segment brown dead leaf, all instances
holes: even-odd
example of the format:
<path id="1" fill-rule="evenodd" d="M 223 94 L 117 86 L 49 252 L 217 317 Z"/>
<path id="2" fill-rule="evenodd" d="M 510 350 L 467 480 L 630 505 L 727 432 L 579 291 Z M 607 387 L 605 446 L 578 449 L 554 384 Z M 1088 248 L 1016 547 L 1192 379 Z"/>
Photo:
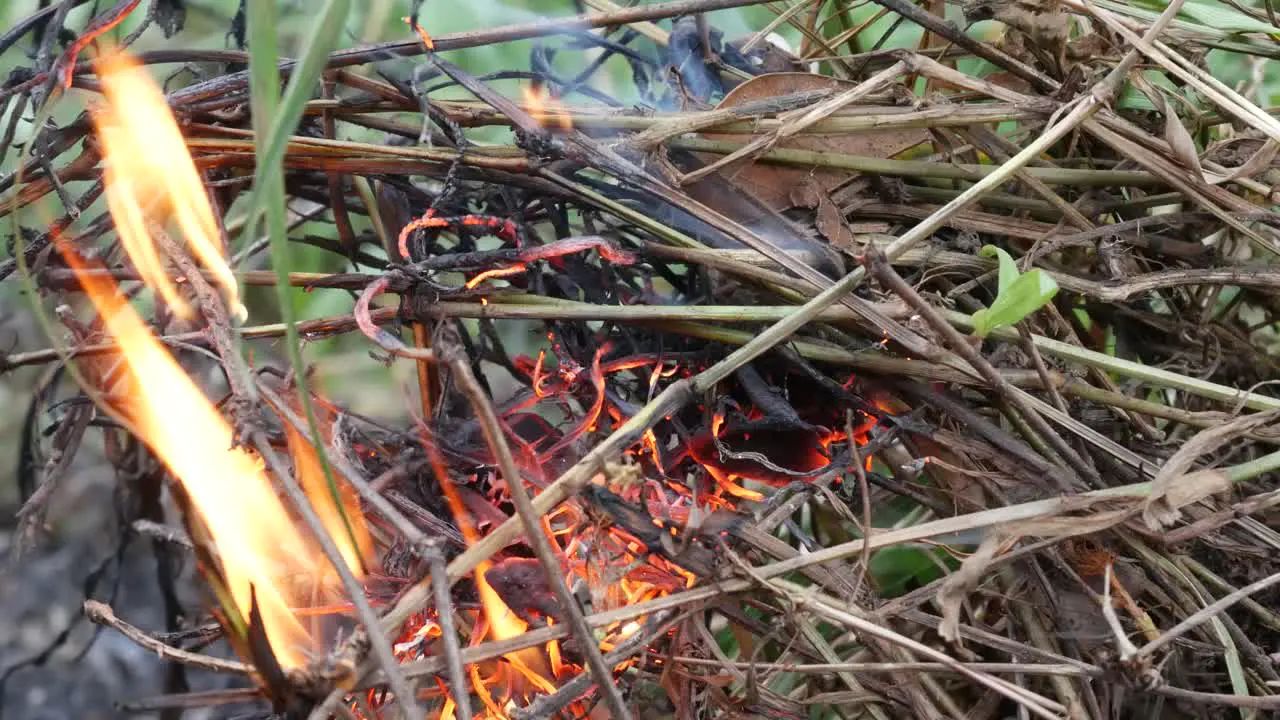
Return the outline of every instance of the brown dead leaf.
<path id="1" fill-rule="evenodd" d="M 960 644 L 959 622 L 964 599 L 985 580 L 989 578 L 988 568 L 1009 539 L 1004 533 L 992 532 L 986 535 L 977 550 L 962 562 L 961 567 L 946 579 L 936 595 L 942 611 L 942 619 L 938 629 L 940 636 L 949 643 L 956 645 Z"/>
<path id="2" fill-rule="evenodd" d="M 1179 517 L 1181 508 L 1215 494 L 1229 490 L 1231 483 L 1220 471 L 1208 470 L 1186 473 L 1196 459 L 1255 429 L 1280 419 L 1280 410 L 1272 410 L 1239 417 L 1231 421 L 1204 430 L 1194 436 L 1167 460 L 1152 481 L 1150 494 L 1143 508 L 1143 519 L 1151 530 L 1158 530 L 1171 524 Z"/>
<path id="3" fill-rule="evenodd" d="M 831 198 L 828 192 L 820 186 L 813 177 L 807 177 L 804 183 L 791 191 L 789 198 L 793 206 L 817 209 L 815 224 L 820 234 L 828 240 L 833 246 L 854 254 L 857 250 L 855 239 L 839 208 Z"/>
<path id="4" fill-rule="evenodd" d="M 1195 142 L 1161 90 L 1155 86 L 1139 73 L 1133 73 L 1130 78 L 1131 84 L 1148 98 L 1164 118 L 1164 130 L 1163 135 L 1172 152 L 1172 160 L 1199 176 L 1203 172 Z"/>
<path id="5" fill-rule="evenodd" d="M 1228 168 L 1229 172 L 1225 175 L 1219 175 L 1215 173 L 1204 172 L 1205 179 L 1212 184 L 1219 184 L 1254 175 L 1270 167 L 1280 150 L 1280 143 L 1273 139 L 1267 139 L 1262 145 L 1240 165 L 1233 168 Z"/>
<path id="6" fill-rule="evenodd" d="M 1059 540 L 1095 533 L 1112 528 L 1134 515 L 1136 510 L 1128 506 L 1115 509 L 1103 509 L 1088 516 L 1060 515 L 1002 524 L 989 529 L 977 550 L 962 562 L 961 567 L 944 581 L 936 596 L 943 611 L 938 633 L 949 642 L 958 643 L 960 638 L 959 629 L 960 614 L 965 597 L 991 576 L 990 567 L 994 560 L 1017 541 L 1025 537 Z M 1104 507 L 1112 499 L 1092 498 L 1089 503 Z"/>
<path id="7" fill-rule="evenodd" d="M 855 175 L 847 171 L 816 167 L 812 168 L 762 164 L 756 163 L 740 169 L 733 177 L 735 183 L 776 211 L 792 207 L 791 198 L 792 189 L 803 186 L 810 178 L 827 194 Z M 889 129 L 837 134 L 801 134 L 779 141 L 776 147 L 882 158 L 892 157 L 915 145 L 930 140 L 926 129 Z M 808 73 L 778 73 L 758 76 L 733 89 L 719 104 L 719 108 L 729 108 L 756 101 L 803 92 L 826 91 L 834 93 L 856 87 L 855 83 Z M 741 142 L 744 136 L 707 133 L 705 138 L 729 142 Z M 702 160 L 709 163 L 721 158 L 713 155 L 699 155 Z"/>

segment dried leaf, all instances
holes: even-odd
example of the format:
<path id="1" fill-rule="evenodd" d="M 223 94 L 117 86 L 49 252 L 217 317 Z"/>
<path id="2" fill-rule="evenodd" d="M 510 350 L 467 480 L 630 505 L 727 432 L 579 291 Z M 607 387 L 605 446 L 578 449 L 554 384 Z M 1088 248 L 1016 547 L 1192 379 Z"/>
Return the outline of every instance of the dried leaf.
<path id="1" fill-rule="evenodd" d="M 827 192 L 812 177 L 808 177 L 805 182 L 790 193 L 790 199 L 795 206 L 817 209 L 815 225 L 822 236 L 828 240 L 833 246 L 852 253 L 858 250 L 853 234 L 844 219 L 843 214 Z"/>
<path id="2" fill-rule="evenodd" d="M 1163 109 L 1165 119 L 1164 138 L 1169 144 L 1173 152 L 1174 159 L 1184 166 L 1198 173 L 1203 173 L 1199 160 L 1198 150 L 1193 139 L 1178 116 L 1166 102 Z"/>
<path id="3" fill-rule="evenodd" d="M 1136 73 L 1130 76 L 1132 84 L 1151 101 L 1156 110 L 1164 116 L 1164 138 L 1172 150 L 1172 158 L 1179 164 L 1198 175 L 1202 175 L 1203 171 L 1200 163 L 1198 150 L 1194 140 L 1163 93 L 1152 84 L 1144 74 Z"/>
<path id="4" fill-rule="evenodd" d="M 1185 474 L 1196 459 L 1255 429 L 1273 422 L 1280 417 L 1280 410 L 1273 410 L 1239 417 L 1224 424 L 1208 428 L 1195 435 L 1167 460 L 1152 481 L 1150 494 L 1143 508 L 1143 518 L 1150 529 L 1158 530 L 1171 524 L 1178 519 L 1180 508 L 1230 488 L 1230 481 L 1218 471 L 1206 470 Z"/>
<path id="5" fill-rule="evenodd" d="M 158 0 L 153 7 L 154 18 L 156 23 L 162 30 L 165 37 L 169 39 L 183 29 L 187 16 L 187 9 L 183 0 Z"/>
<path id="6" fill-rule="evenodd" d="M 732 180 L 775 211 L 792 207 L 791 192 L 811 180 L 827 194 L 854 176 L 849 171 L 841 170 L 758 164 L 745 166 L 734 175 Z M 913 146 L 931 139 L 926 129 L 892 129 L 838 134 L 801 134 L 780 140 L 776 147 L 882 158 L 892 157 Z M 855 83 L 808 73 L 779 73 L 758 76 L 733 89 L 719 104 L 719 108 L 729 108 L 752 102 L 809 91 L 829 91 L 833 93 L 855 87 Z M 742 142 L 745 136 L 708 133 L 706 138 L 731 142 Z M 702 155 L 704 162 L 714 162 L 719 156 Z"/>
<path id="7" fill-rule="evenodd" d="M 1099 532 L 1116 526 L 1134 514 L 1132 503 L 1125 503 L 1122 507 L 1114 509 L 1102 509 L 1090 515 L 1082 516 L 1064 514 L 1060 515 L 1004 524 L 990 528 L 977 550 L 963 561 L 959 570 L 947 578 L 938 592 L 937 599 L 942 608 L 942 620 L 939 627 L 939 634 L 949 642 L 959 643 L 959 618 L 964 598 L 990 576 L 990 566 L 997 556 L 999 550 L 1024 537 L 1050 538 L 1057 540 Z M 1116 498 L 1091 498 L 1084 506 L 1104 506 Z"/>
<path id="8" fill-rule="evenodd" d="M 1228 174 L 1224 175 L 1204 171 L 1203 175 L 1207 181 L 1215 185 L 1254 175 L 1269 167 L 1280 151 L 1280 143 L 1273 139 L 1268 139 L 1245 162 L 1231 170 Z"/>
<path id="9" fill-rule="evenodd" d="M 1000 532 L 991 532 L 986 535 L 978 548 L 962 562 L 961 567 L 944 581 L 936 596 L 942 611 L 942 619 L 938 629 L 939 633 L 943 639 L 952 644 L 960 644 L 959 625 L 960 615 L 964 599 L 986 579 L 990 577 L 988 567 L 996 557 L 997 553 L 1009 537 Z"/>

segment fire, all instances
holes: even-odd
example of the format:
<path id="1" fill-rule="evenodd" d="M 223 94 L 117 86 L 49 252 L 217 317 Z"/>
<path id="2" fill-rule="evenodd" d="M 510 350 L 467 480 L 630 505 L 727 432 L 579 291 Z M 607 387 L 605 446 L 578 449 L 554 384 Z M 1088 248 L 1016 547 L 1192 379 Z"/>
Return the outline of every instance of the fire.
<path id="1" fill-rule="evenodd" d="M 96 65 L 107 103 L 93 117 L 105 158 L 106 200 L 122 244 L 148 286 L 156 290 L 179 317 L 190 320 L 194 313 L 168 276 L 165 266 L 151 238 L 151 226 L 163 227 L 170 219 L 176 223 L 193 254 L 212 272 L 226 296 L 230 310 L 243 320 L 245 314 L 231 270 L 222 258 L 217 225 L 199 175 L 163 95 L 144 67 L 122 53 L 105 53 Z"/>
<path id="2" fill-rule="evenodd" d="M 347 566 L 355 570 L 365 569 L 373 555 L 372 539 L 359 508 L 359 502 L 353 489 L 347 485 L 338 486 L 338 498 L 333 497 L 316 449 L 303 434 L 286 422 L 285 427 L 288 446 L 300 484 L 313 504 L 325 527 L 331 532 Z M 324 417 L 318 418 L 322 432 L 327 432 L 330 424 Z M 301 408 L 294 408 L 298 416 L 302 415 Z"/>
<path id="3" fill-rule="evenodd" d="M 559 129 L 567 131 L 573 128 L 572 116 L 566 112 L 559 102 L 550 95 L 545 86 L 538 85 L 531 88 L 522 88 L 522 95 L 529 113 L 534 120 L 544 127 L 551 125 Z"/>
<path id="4" fill-rule="evenodd" d="M 308 634 L 295 617 L 283 591 L 284 581 L 296 572 L 314 576 L 317 565 L 312 549 L 300 536 L 266 476 L 260 460 L 234 445 L 233 430 L 107 280 L 84 275 L 81 283 L 120 348 L 125 365 L 120 408 L 149 447 L 181 482 L 215 543 L 227 584 L 243 617 L 250 615 L 250 587 L 256 588 L 256 597 L 270 644 L 280 663 L 293 668 L 306 662 L 302 649 L 311 646 Z"/>
<path id="5" fill-rule="evenodd" d="M 334 587 L 334 573 L 312 539 L 299 531 L 257 456 L 236 445 L 233 429 L 127 303 L 111 280 L 84 272 L 86 263 L 71 251 L 63 253 L 118 346 L 122 362 L 119 382 L 107 400 L 178 480 L 215 547 L 217 561 L 240 616 L 248 619 L 255 595 L 265 634 L 279 663 L 286 668 L 302 666 L 316 641 L 303 626 L 291 601 L 303 597 L 321 600 L 314 590 Z M 145 281 L 180 317 L 194 317 L 193 310 L 179 295 L 151 232 L 171 219 L 180 228 L 189 248 L 213 274 L 237 314 L 244 315 L 232 273 L 220 254 L 218 227 L 193 162 L 163 96 L 140 65 L 123 55 L 110 53 L 97 63 L 108 105 L 94 115 L 106 163 L 106 197 L 122 244 Z M 299 478 L 355 574 L 360 575 L 372 544 L 357 512 L 346 513 L 356 521 L 353 531 L 346 529 L 320 470 L 313 446 L 290 428 L 289 441 Z M 349 510 L 355 507 L 352 497 L 343 499 Z"/>

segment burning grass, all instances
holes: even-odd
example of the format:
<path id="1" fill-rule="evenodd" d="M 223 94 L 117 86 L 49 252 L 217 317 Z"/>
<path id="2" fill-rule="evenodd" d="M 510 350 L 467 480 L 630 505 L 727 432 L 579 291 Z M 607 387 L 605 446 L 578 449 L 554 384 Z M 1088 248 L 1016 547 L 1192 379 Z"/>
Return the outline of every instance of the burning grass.
<path id="1" fill-rule="evenodd" d="M 1202 68 L 1206 47 L 1267 57 L 1265 14 L 1226 5 L 1232 36 L 1203 22 L 1207 6 L 1175 4 L 1159 16 L 1125 5 L 965 6 L 966 17 L 1004 23 L 999 41 L 980 41 L 911 3 L 876 1 L 926 34 L 909 50 L 880 51 L 866 19 L 818 2 L 777 16 L 805 37 L 794 55 L 759 35 L 730 42 L 706 18 L 751 0 L 690 0 L 625 9 L 593 0 L 594 15 L 437 36 L 410 20 L 396 42 L 332 52 L 348 2 L 328 2 L 282 96 L 261 80 L 276 60 L 260 48 L 213 61 L 251 65 L 162 93 L 148 66 L 197 57 L 90 47 L 140 3 L 121 2 L 1 91 L 16 126 L 30 101 L 43 112 L 82 94 L 93 98 L 87 120 L 38 127 L 0 201 L 15 230 L 14 255 L 0 270 L 30 291 L 57 347 L 0 356 L 0 369 L 66 361 L 85 400 L 69 412 L 45 386 L 34 395 L 19 542 L 37 541 L 50 496 L 92 417 L 121 476 L 152 478 L 123 491 L 171 501 L 166 556 L 195 558 L 213 609 L 173 608 L 162 640 L 95 601 L 85 612 L 183 668 L 249 675 L 243 692 L 187 696 L 181 673 L 152 709 L 253 700 L 288 718 L 874 717 L 1214 717 L 1280 708 L 1269 645 L 1280 625 L 1272 610 L 1277 397 L 1271 390 L 1277 216 L 1271 210 L 1280 123 Z M 416 372 L 403 413 L 360 413 L 319 393 L 302 347 L 340 334 L 362 350 L 343 372 L 407 363 Z M 537 37 L 527 66 L 484 77 L 446 60 L 453 49 Z M 295 322 L 290 287 L 351 296 L 343 314 Z M 325 253 L 333 272 L 293 272 L 290 243 Z M 271 9 L 249 11 L 247 32 L 268 38 Z M 222 637 L 242 662 L 199 653 Z M 250 285 L 276 286 L 281 304 L 256 302 Z M 959 54 L 984 59 L 995 71 L 962 72 Z M 594 82 L 620 62 L 630 84 Z M 156 2 L 146 18 L 173 23 Z M 301 219 L 286 229 L 285 200 Z"/>

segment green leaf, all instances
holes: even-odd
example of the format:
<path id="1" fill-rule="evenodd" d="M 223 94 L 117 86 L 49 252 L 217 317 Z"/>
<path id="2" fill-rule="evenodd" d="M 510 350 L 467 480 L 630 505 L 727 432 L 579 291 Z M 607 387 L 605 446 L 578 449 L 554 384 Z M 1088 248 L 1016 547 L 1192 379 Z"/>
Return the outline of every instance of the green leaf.
<path id="1" fill-rule="evenodd" d="M 942 571 L 935 560 L 930 558 L 930 554 L 952 567 L 958 564 L 949 556 L 939 551 L 929 552 L 918 548 L 908 547 L 890 547 L 879 551 L 871 556 L 869 572 L 881 597 L 895 597 L 903 594 L 915 586 L 923 586 L 941 576 Z"/>
<path id="2" fill-rule="evenodd" d="M 1116 105 L 1117 109 L 1148 111 L 1154 111 L 1159 110 L 1147 96 L 1130 82 L 1124 82 Z M 1148 70 L 1141 73 L 1141 77 L 1154 86 L 1163 88 L 1173 94 L 1180 94 L 1180 90 L 1164 72 L 1157 70 Z"/>
<path id="3" fill-rule="evenodd" d="M 1021 275 L 1006 289 L 1001 292 L 990 308 L 978 311 L 973 316 L 975 334 L 980 337 L 986 337 L 992 330 L 1002 327 L 1014 325 L 1046 304 L 1057 294 L 1058 287 L 1052 277 L 1037 268 Z"/>
<path id="4" fill-rule="evenodd" d="M 358 548 L 353 527 L 344 507 L 316 418 L 301 352 L 288 275 L 290 264 L 283 165 L 284 151 L 323 70 L 329 53 L 335 46 L 350 11 L 350 0 L 327 0 L 308 37 L 302 59 L 294 66 L 283 98 L 279 98 L 278 58 L 275 39 L 277 28 L 274 3 L 266 1 L 248 3 L 248 26 L 250 37 L 250 88 L 254 130 L 256 170 L 245 228 L 251 238 L 257 226 L 257 216 L 264 208 L 273 267 L 277 275 L 278 304 L 286 327 L 285 344 L 313 444 L 334 505 L 344 524 L 350 546 Z"/>
<path id="5" fill-rule="evenodd" d="M 1171 29 L 1198 31 L 1211 31 L 1223 38 L 1233 33 L 1250 32 L 1273 34 L 1280 33 L 1280 29 L 1213 0 L 1188 0 L 1179 10 L 1178 17 L 1171 25 Z M 1166 0 L 1132 0 L 1128 2 L 1118 2 L 1114 0 L 1095 0 L 1096 4 L 1114 12 L 1149 23 L 1154 21 L 1167 6 Z"/>
<path id="6" fill-rule="evenodd" d="M 264 139 L 258 118 L 255 112 L 255 141 L 259 150 L 253 188 L 249 198 L 246 230 L 253 230 L 264 207 L 264 178 L 281 164 L 289 138 L 298 124 L 326 63 L 329 52 L 335 47 L 349 13 L 350 0 L 326 0 L 308 37 L 302 59 L 293 65 L 288 84 L 277 108 L 275 98 L 278 81 L 275 41 L 276 24 L 273 2 L 249 2 L 251 87 L 253 107 L 273 110 L 262 118 L 273 118 Z M 260 82 L 259 91 L 253 91 L 253 82 Z"/>
<path id="7" fill-rule="evenodd" d="M 1015 261 L 1006 251 L 993 245 L 985 245 L 978 253 L 984 257 L 998 257 L 999 265 L 999 274 L 998 283 L 999 293 L 1003 294 L 1007 289 L 1017 278 L 1019 274 Z"/>
<path id="8" fill-rule="evenodd" d="M 1179 15 L 1195 20 L 1199 24 L 1218 30 L 1240 32 L 1253 32 L 1271 34 L 1280 34 L 1280 28 L 1250 16 L 1227 5 L 1216 2 L 1199 2 L 1195 0 L 1189 0 L 1179 9 Z"/>

